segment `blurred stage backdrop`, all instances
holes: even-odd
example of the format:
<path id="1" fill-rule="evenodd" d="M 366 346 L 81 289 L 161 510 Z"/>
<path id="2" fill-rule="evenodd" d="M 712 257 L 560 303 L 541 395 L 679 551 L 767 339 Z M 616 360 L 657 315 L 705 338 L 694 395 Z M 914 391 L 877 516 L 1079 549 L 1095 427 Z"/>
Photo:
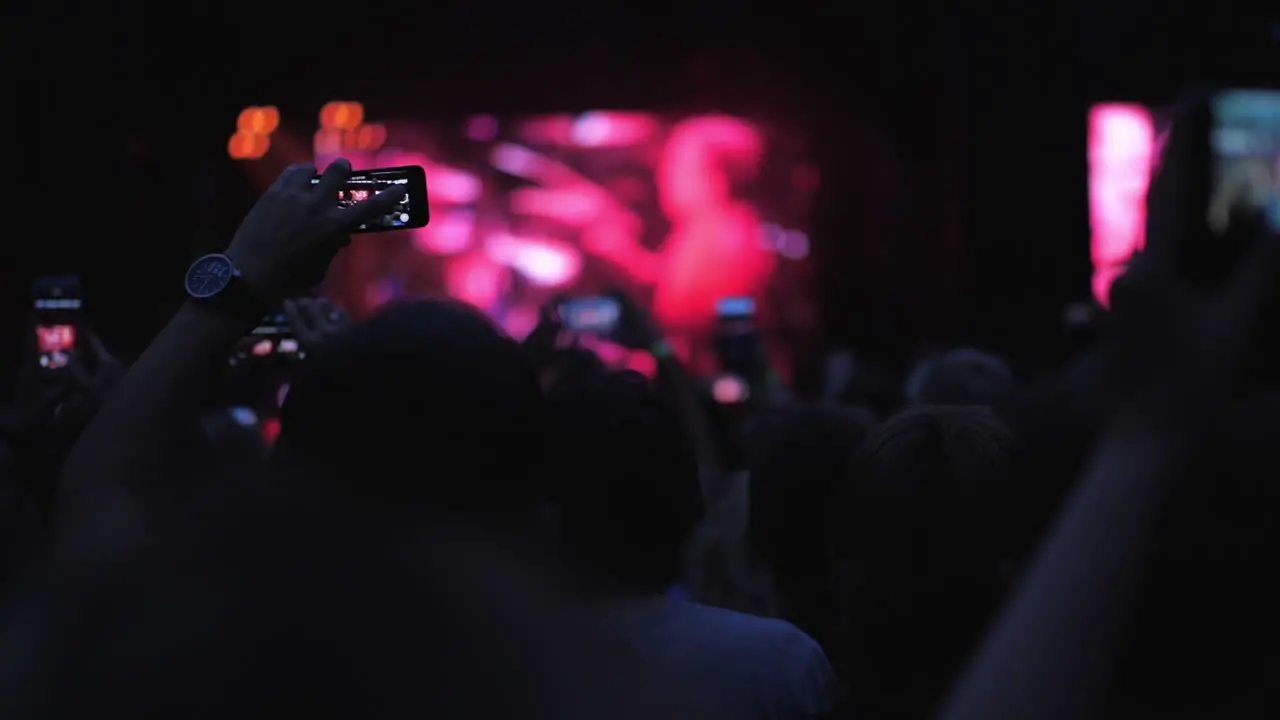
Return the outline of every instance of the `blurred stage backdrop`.
<path id="1" fill-rule="evenodd" d="M 359 101 L 333 101 L 321 107 L 309 157 L 322 167 L 341 154 L 357 167 L 426 166 L 432 221 L 425 229 L 357 236 L 331 276 L 328 291 L 359 318 L 393 300 L 446 294 L 478 306 L 519 338 L 535 324 L 539 307 L 559 295 L 587 295 L 621 289 L 652 310 L 658 322 L 680 342 L 695 342 L 711 332 L 717 299 L 742 296 L 755 298 L 764 330 L 785 335 L 812 333 L 815 318 L 805 279 L 814 196 L 821 180 L 803 133 L 759 120 L 720 113 L 684 115 L 611 109 L 535 115 L 474 115 L 450 119 L 370 118 Z M 284 139 L 274 106 L 252 106 L 241 113 L 227 149 L 259 183 L 268 183 L 275 169 L 255 174 L 256 161 L 277 146 L 298 148 L 297 139 Z"/>
<path id="2" fill-rule="evenodd" d="M 635 9 L 634 16 L 579 4 L 548 8 L 484 2 L 400 8 L 374 31 L 354 31 L 361 17 L 310 17 L 330 35 L 302 30 L 289 10 L 196 2 L 174 7 L 130 1 L 89 8 L 70 25 L 56 5 L 21 8 L 4 24 L 13 82 L 6 114 L 11 167 L 5 197 L 35 198 L 33 187 L 60 193 L 54 221 L 10 222 L 0 252 L 0 336 L 24 337 L 31 276 L 80 274 L 91 324 L 127 359 L 142 349 L 182 299 L 180 278 L 194 255 L 223 247 L 262 188 L 288 163 L 349 155 L 357 166 L 426 164 L 434 221 L 421 232 L 359 237 L 333 274 L 330 292 L 360 315 L 391 299 L 445 292 L 477 304 L 517 335 L 529 328 L 535 307 L 549 297 L 620 286 L 648 304 L 671 333 L 692 341 L 705 329 L 715 296 L 752 295 L 771 341 L 816 379 L 824 349 L 848 346 L 874 362 L 899 368 L 936 348 L 964 342 L 1004 353 L 1027 376 L 1071 350 L 1061 322 L 1065 304 L 1098 298 L 1141 238 L 1142 200 L 1161 130 L 1161 112 L 1187 80 L 1242 82 L 1241 67 L 1277 68 L 1277 45 L 1241 38 L 1232 57 L 1203 52 L 1210 28 L 1203 17 L 1157 12 L 1138 1 L 993 5 L 727 8 L 711 0 Z M 29 62 L 24 50 L 40 37 L 89 59 L 74 71 Z M 24 357 L 13 351 L 0 357 L 8 378 Z"/>

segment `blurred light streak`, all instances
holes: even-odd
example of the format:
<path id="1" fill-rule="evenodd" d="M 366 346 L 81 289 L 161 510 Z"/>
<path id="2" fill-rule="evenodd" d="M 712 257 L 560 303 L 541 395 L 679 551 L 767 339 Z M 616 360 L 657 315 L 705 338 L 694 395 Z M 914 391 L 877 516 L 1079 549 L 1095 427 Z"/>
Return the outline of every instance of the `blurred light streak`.
<path id="1" fill-rule="evenodd" d="M 525 147 L 510 143 L 501 143 L 492 150 L 490 157 L 490 162 L 496 169 L 511 175 L 528 178 L 537 175 L 543 159 L 536 153 Z"/>
<path id="2" fill-rule="evenodd" d="M 556 287 L 566 285 L 578 277 L 582 268 L 582 255 L 569 244 L 549 238 L 527 238 L 504 233 L 494 233 L 484 239 L 485 254 L 496 264 L 506 266 L 519 273 L 532 284 L 539 287 Z"/>
<path id="3" fill-rule="evenodd" d="M 474 204 L 480 199 L 483 189 L 482 181 L 473 174 L 452 168 L 437 165 L 427 169 L 427 183 L 431 203 L 463 205 Z"/>
<path id="4" fill-rule="evenodd" d="M 576 119 L 572 128 L 572 136 L 574 143 L 582 147 L 615 147 L 639 144 L 653 136 L 658 128 L 657 118 L 648 113 L 597 111 L 592 111 L 583 114 Z"/>
<path id="5" fill-rule="evenodd" d="M 421 252 L 432 255 L 455 255 L 471 248 L 477 216 L 473 210 L 452 210 L 443 212 L 434 212 L 430 223 L 426 227 L 411 231 L 415 247 Z"/>
<path id="6" fill-rule="evenodd" d="M 540 188 L 523 188 L 511 192 L 511 207 L 516 213 L 533 216 L 550 218 L 574 225 L 580 225 L 598 216 L 602 209 L 603 201 L 598 195 L 581 189 L 565 190 L 552 190 Z"/>
<path id="7" fill-rule="evenodd" d="M 1104 307 L 1108 305 L 1111 284 L 1122 272 L 1130 257 L 1145 244 L 1146 198 L 1157 153 L 1157 141 L 1153 118 L 1148 109 L 1136 104 L 1101 104 L 1090 111 L 1088 144 L 1091 253 L 1094 266 L 1093 289 L 1095 297 Z"/>

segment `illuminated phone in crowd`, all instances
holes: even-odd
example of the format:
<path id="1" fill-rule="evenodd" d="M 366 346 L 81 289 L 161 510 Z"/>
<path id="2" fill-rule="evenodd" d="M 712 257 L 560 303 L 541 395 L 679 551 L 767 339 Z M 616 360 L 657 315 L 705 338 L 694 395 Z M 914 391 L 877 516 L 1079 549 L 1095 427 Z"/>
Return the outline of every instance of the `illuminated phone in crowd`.
<path id="1" fill-rule="evenodd" d="M 359 227 L 353 232 L 366 233 L 420 228 L 427 225 L 430 217 L 426 185 L 425 170 L 420 166 L 405 166 L 353 172 L 344 185 L 338 192 L 337 202 L 340 207 L 347 207 L 371 198 L 387 188 L 402 188 L 404 192 L 403 198 L 394 208 L 382 216 Z M 313 185 L 318 184 L 320 180 L 319 175 L 311 180 Z"/>
<path id="2" fill-rule="evenodd" d="M 254 328 L 252 332 L 238 343 L 230 359 L 230 365 L 238 365 L 253 360 L 287 362 L 301 359 L 306 355 L 299 346 L 288 317 L 281 311 L 267 316 Z"/>
<path id="3" fill-rule="evenodd" d="M 1218 92 L 1210 102 L 1210 146 L 1211 180 L 1209 202 L 1209 224 L 1214 233 L 1225 233 L 1232 212 L 1241 209 L 1260 213 L 1273 231 L 1280 232 L 1280 91 L 1231 89 Z"/>
<path id="4" fill-rule="evenodd" d="M 727 373 L 743 378 L 757 377 L 762 353 L 756 323 L 756 303 L 752 297 L 727 297 L 719 300 L 716 305 L 717 325 L 713 341 L 721 369 Z"/>
<path id="5" fill-rule="evenodd" d="M 38 366 L 45 372 L 56 373 L 64 370 L 74 361 L 79 351 L 82 320 L 81 314 L 82 304 L 79 278 L 72 276 L 48 276 L 35 279 L 32 286 L 33 304 L 32 313 Z"/>
<path id="6" fill-rule="evenodd" d="M 614 334 L 621 318 L 621 306 L 617 299 L 605 296 L 590 296 L 571 300 L 561 303 L 557 308 L 564 327 L 572 332 L 608 337 Z"/>

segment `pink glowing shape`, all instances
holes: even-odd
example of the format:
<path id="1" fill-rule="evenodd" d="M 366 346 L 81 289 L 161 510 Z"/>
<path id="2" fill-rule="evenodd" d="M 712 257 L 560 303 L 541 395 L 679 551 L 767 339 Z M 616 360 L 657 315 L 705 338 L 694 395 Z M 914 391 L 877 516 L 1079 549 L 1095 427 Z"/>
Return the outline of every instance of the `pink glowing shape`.
<path id="1" fill-rule="evenodd" d="M 490 261 L 497 265 L 508 267 L 517 272 L 532 284 L 539 287 L 559 287 L 569 284 L 578 277 L 582 268 L 582 259 L 580 253 L 568 244 L 548 238 L 526 238 L 496 232 L 485 239 L 485 252 Z"/>
<path id="2" fill-rule="evenodd" d="M 488 142 L 495 139 L 499 131 L 499 121 L 493 115 L 477 115 L 468 119 L 465 132 L 469 139 L 479 142 Z"/>
<path id="3" fill-rule="evenodd" d="M 575 118 L 571 115 L 565 114 L 555 114 L 535 117 L 521 122 L 517 134 L 522 141 L 532 145 L 545 146 L 569 146 L 573 144 L 572 135 Z"/>
<path id="4" fill-rule="evenodd" d="M 774 256 L 761 248 L 757 240 L 760 222 L 754 207 L 732 198 L 731 181 L 753 177 L 758 172 L 764 148 L 759 132 L 752 124 L 736 118 L 712 116 L 691 119 L 676 125 L 669 138 L 657 175 L 660 198 L 674 228 L 663 249 L 663 262 L 655 284 L 654 311 L 658 319 L 666 326 L 698 330 L 714 319 L 716 301 L 722 297 L 756 295 L 774 269 Z"/>
<path id="5" fill-rule="evenodd" d="M 1145 243 L 1146 199 L 1157 149 L 1157 140 L 1153 120 L 1149 111 L 1139 105 L 1121 104 L 1106 104 L 1093 107 L 1089 121 L 1089 195 L 1092 236 L 1091 251 L 1094 266 L 1093 289 L 1096 299 L 1104 306 L 1108 305 L 1111 283 L 1122 273 L 1127 260 Z"/>
<path id="6" fill-rule="evenodd" d="M 538 174 L 542 165 L 542 157 L 526 147 L 510 143 L 503 143 L 494 147 L 490 155 L 491 164 L 496 168 L 506 173 L 519 177 L 530 177 Z"/>
<path id="7" fill-rule="evenodd" d="M 604 200 L 599 193 L 591 192 L 582 187 L 567 189 L 526 188 L 515 190 L 511 196 L 511 209 L 520 214 L 550 218 L 573 225 L 581 225 L 597 217 L 603 210 Z"/>
<path id="8" fill-rule="evenodd" d="M 427 169 L 427 183 L 431 205 L 472 204 L 478 201 L 483 191 L 482 181 L 473 174 L 445 166 L 433 165 Z"/>
<path id="9" fill-rule="evenodd" d="M 453 297 L 476 306 L 486 312 L 494 308 L 501 297 L 507 281 L 506 269 L 501 266 L 494 264 L 482 252 L 453 259 L 447 269 L 445 281 L 446 292 Z"/>
<path id="10" fill-rule="evenodd" d="M 414 244 L 417 249 L 426 254 L 435 255 L 455 255 L 470 249 L 475 229 L 476 217 L 473 210 L 459 210 L 440 213 L 434 213 L 430 223 L 425 227 L 412 231 Z"/>
<path id="11" fill-rule="evenodd" d="M 672 225 L 672 233 L 656 253 L 639 244 L 640 227 L 633 216 L 607 205 L 595 222 L 583 229 L 583 247 L 630 272 L 638 282 L 654 284 L 654 315 L 665 328 L 680 335 L 704 333 L 715 318 L 715 302 L 722 297 L 756 295 L 767 282 L 776 262 L 775 254 L 761 246 L 759 217 L 753 205 L 734 198 L 730 189 L 735 181 L 748 180 L 758 173 L 765 149 L 762 135 L 753 124 L 734 117 L 716 115 L 691 118 L 676 125 L 668 136 L 656 174 L 661 205 Z"/>
<path id="12" fill-rule="evenodd" d="M 582 147 L 616 147 L 634 145 L 643 142 L 655 134 L 658 126 L 657 119 L 648 113 L 624 112 L 592 111 L 583 114 L 574 121 L 571 132 L 573 142 Z"/>

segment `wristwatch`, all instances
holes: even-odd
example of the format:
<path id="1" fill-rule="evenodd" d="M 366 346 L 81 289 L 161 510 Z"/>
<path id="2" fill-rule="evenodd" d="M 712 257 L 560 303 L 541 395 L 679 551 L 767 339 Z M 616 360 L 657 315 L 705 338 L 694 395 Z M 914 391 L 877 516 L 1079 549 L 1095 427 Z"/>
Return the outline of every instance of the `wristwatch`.
<path id="1" fill-rule="evenodd" d="M 213 310 L 249 320 L 259 320 L 267 311 L 265 306 L 253 297 L 234 262 L 227 255 L 215 253 L 201 256 L 190 266 L 185 277 L 185 289 L 191 299 Z"/>

